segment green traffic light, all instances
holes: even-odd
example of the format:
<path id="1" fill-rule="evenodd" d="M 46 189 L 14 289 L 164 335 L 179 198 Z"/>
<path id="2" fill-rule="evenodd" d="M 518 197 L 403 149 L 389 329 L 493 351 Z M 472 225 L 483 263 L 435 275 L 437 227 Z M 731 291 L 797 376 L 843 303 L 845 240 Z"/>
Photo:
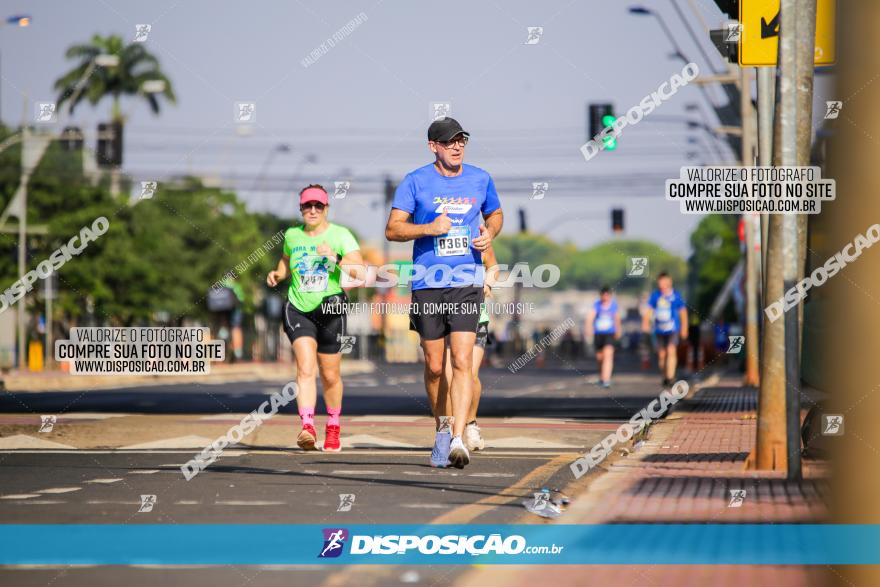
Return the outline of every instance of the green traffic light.
<path id="1" fill-rule="evenodd" d="M 603 136 L 604 149 L 608 151 L 614 151 L 617 147 L 617 143 L 616 139 L 612 136 Z M 616 119 L 614 115 L 610 114 L 602 115 L 601 122 L 604 128 L 608 128 L 612 126 Z"/>

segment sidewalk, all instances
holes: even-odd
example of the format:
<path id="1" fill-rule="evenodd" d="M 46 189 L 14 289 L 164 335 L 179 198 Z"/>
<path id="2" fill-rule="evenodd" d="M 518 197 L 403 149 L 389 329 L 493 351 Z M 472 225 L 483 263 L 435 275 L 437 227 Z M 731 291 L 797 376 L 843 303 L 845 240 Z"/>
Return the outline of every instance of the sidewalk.
<path id="1" fill-rule="evenodd" d="M 745 460 L 755 443 L 757 391 L 738 387 L 739 381 L 727 377 L 712 387 L 700 389 L 669 417 L 651 427 L 649 440 L 631 455 L 616 460 L 579 495 L 574 495 L 572 504 L 556 522 L 566 524 L 631 523 L 778 523 L 821 522 L 827 516 L 823 498 L 828 492 L 828 462 L 805 459 L 802 482 L 787 482 L 783 474 L 744 470 Z M 833 570 L 823 567 L 773 566 L 688 566 L 662 565 L 568 567 L 564 566 L 480 568 L 462 577 L 461 585 L 480 587 L 546 584 L 562 587 L 583 585 L 587 576 L 594 585 L 645 583 L 653 585 L 702 586 L 711 583 L 713 587 L 772 584 L 776 586 L 819 584 L 833 576 Z M 741 505 L 731 507 L 731 490 L 746 490 Z M 526 513 L 521 523 L 541 523 L 545 521 Z"/>
<path id="2" fill-rule="evenodd" d="M 289 380 L 295 374 L 295 366 L 291 363 L 274 362 L 270 363 L 245 362 L 236 364 L 212 363 L 210 373 L 202 375 L 72 375 L 63 371 L 25 372 L 15 370 L 0 376 L 0 380 L 7 391 L 19 392 L 70 391 L 88 389 L 103 389 L 127 386 L 161 385 L 195 383 L 229 383 L 241 381 L 274 381 Z M 344 359 L 341 368 L 343 375 L 374 372 L 375 367 L 371 361 L 355 359 Z"/>

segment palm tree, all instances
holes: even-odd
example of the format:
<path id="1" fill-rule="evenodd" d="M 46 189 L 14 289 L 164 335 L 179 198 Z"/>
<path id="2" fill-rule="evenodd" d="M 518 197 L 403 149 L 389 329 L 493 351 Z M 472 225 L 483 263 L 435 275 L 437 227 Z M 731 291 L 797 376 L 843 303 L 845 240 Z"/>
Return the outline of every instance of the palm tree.
<path id="1" fill-rule="evenodd" d="M 126 44 L 120 36 L 114 35 L 103 37 L 95 34 L 89 43 L 71 46 L 66 53 L 67 59 L 79 59 L 81 63 L 55 81 L 55 89 L 60 93 L 57 102 L 58 106 L 72 99 L 71 112 L 82 99 L 87 98 L 93 106 L 108 95 L 113 97 L 112 120 L 116 122 L 124 122 L 120 106 L 121 95 L 142 95 L 147 101 L 155 115 L 160 111 L 158 95 L 162 95 L 169 103 L 175 103 L 176 99 L 171 83 L 160 69 L 158 59 L 146 50 L 143 43 L 135 42 Z M 118 57 L 118 64 L 110 67 L 94 67 L 95 59 L 100 55 L 113 55 Z M 163 87 L 160 93 L 145 91 L 144 82 L 162 82 Z M 80 91 L 76 91 L 77 84 L 87 73 L 90 67 L 94 68 Z"/>

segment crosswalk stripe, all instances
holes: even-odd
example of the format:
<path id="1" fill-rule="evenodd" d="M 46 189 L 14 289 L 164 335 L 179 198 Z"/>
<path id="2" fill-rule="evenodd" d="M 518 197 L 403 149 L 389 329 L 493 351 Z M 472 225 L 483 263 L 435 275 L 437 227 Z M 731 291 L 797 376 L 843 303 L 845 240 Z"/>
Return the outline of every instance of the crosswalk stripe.
<path id="1" fill-rule="evenodd" d="M 31 449 L 73 450 L 77 447 L 20 434 L 16 434 L 11 436 L 0 438 L 0 449 L 10 450 Z"/>

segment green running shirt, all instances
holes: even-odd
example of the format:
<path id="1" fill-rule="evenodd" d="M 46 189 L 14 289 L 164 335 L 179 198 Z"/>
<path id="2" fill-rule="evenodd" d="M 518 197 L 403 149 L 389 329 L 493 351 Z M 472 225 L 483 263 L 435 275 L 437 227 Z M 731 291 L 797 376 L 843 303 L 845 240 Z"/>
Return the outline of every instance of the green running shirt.
<path id="1" fill-rule="evenodd" d="M 330 223 L 327 229 L 319 235 L 309 237 L 305 232 L 303 226 L 289 228 L 285 233 L 283 252 L 289 259 L 291 278 L 288 294 L 288 300 L 300 312 L 309 312 L 317 308 L 325 297 L 342 293 L 340 282 L 341 270 L 334 259 L 317 255 L 317 247 L 322 243 L 326 243 L 337 255 L 344 256 L 353 251 L 359 250 L 359 245 L 350 231 L 342 226 Z"/>

